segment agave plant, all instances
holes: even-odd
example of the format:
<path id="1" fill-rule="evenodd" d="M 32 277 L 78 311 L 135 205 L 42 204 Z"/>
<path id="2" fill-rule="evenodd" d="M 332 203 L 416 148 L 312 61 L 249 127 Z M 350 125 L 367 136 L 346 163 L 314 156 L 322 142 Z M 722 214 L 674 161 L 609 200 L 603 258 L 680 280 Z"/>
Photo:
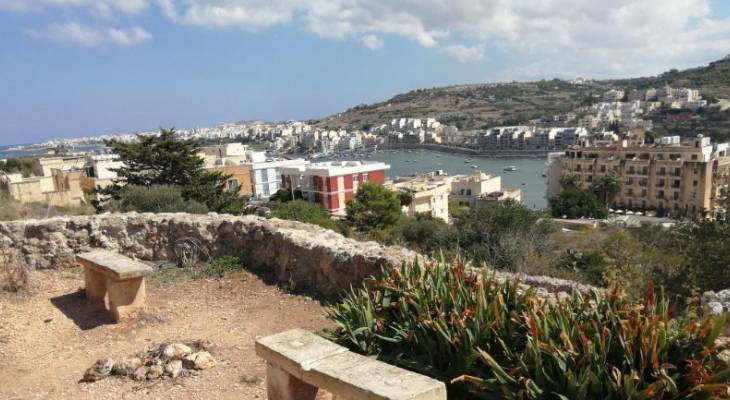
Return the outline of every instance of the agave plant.
<path id="1" fill-rule="evenodd" d="M 415 263 L 383 271 L 382 278 L 370 281 L 344 298 L 342 302 L 329 310 L 329 317 L 338 327 L 331 335 L 332 339 L 359 352 L 442 380 L 450 385 L 450 396 L 457 398 L 512 399 L 645 399 L 728 398 L 730 367 L 716 357 L 720 351 L 714 344 L 724 324 L 723 319 L 699 320 L 688 316 L 671 320 L 665 298 L 650 291 L 644 303 L 631 302 L 617 286 L 605 292 L 581 293 L 576 291 L 564 301 L 547 301 L 532 290 L 521 290 L 516 282 L 497 282 L 488 272 L 475 273 L 466 269 L 460 259 L 451 264 L 442 262 L 421 266 Z"/>

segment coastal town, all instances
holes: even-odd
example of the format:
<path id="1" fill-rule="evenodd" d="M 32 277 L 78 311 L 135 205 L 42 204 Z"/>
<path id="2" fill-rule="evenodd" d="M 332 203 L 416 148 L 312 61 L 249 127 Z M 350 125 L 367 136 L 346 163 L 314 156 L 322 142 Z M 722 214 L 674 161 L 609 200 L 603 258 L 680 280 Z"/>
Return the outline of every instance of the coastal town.
<path id="1" fill-rule="evenodd" d="M 209 400 L 730 400 L 730 54 L 730 3 L 726 0 L 519 1 L 217 0 L 0 0 L 0 287 L 0 400 L 194 399 Z"/>
<path id="2" fill-rule="evenodd" d="M 547 157 L 544 170 L 532 172 L 542 174 L 545 187 L 539 189 L 547 200 L 558 196 L 562 189 L 559 181 L 567 175 L 577 175 L 586 187 L 603 175 L 610 174 L 621 181 L 622 188 L 610 202 L 615 211 L 682 218 L 717 217 L 724 213 L 719 204 L 727 185 L 727 143 L 713 143 L 701 134 L 693 138 L 656 137 L 647 113 L 695 113 L 709 105 L 697 89 L 667 87 L 627 91 L 612 89 L 602 94 L 595 104 L 577 109 L 570 113 L 534 121 L 529 125 L 492 127 L 484 130 L 459 130 L 456 126 L 443 124 L 434 118 L 396 118 L 367 130 L 325 129 L 306 122 L 292 121 L 282 123 L 244 122 L 205 128 L 176 130 L 174 135 L 182 140 L 198 140 L 209 144 L 199 149 L 204 169 L 229 175 L 226 188 L 252 200 L 252 204 L 261 204 L 280 190 L 296 191 L 301 198 L 321 205 L 334 217 L 344 217 L 344 207 L 357 191 L 357 180 L 376 182 L 397 190 L 414 192 L 414 203 L 403 209 L 409 215 L 424 213 L 448 222 L 448 203 L 472 204 L 477 201 L 521 200 L 521 188 L 502 187 L 499 174 L 514 171 L 515 166 L 505 165 L 502 171 L 485 171 L 467 156 L 464 162 L 473 168 L 473 174 L 460 174 L 443 170 L 424 170 L 410 176 L 389 176 L 390 165 L 371 160 L 389 149 L 422 148 L 480 156 L 523 155 Z M 65 206 L 100 200 L 83 195 L 91 189 L 108 187 L 118 178 L 114 171 L 122 166 L 116 155 L 107 153 L 103 146 L 104 140 L 135 142 L 137 134 L 124 134 L 51 141 L 15 150 L 43 148 L 60 154 L 36 157 L 31 176 L 6 172 L 0 179 L 0 190 L 15 200 Z M 465 190 L 460 183 L 474 180 L 476 187 L 467 190 L 472 199 L 461 198 Z M 93 150 L 79 153 L 73 150 L 86 147 Z M 157 135 L 153 131 L 141 135 Z"/>

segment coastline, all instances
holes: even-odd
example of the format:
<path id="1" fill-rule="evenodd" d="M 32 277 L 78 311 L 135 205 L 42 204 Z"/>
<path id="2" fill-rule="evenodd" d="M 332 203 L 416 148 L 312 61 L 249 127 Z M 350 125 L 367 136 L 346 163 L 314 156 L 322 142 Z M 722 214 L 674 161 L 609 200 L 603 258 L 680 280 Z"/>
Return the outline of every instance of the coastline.
<path id="1" fill-rule="evenodd" d="M 407 149 L 422 149 L 438 151 L 459 154 L 463 154 L 479 156 L 504 157 L 546 157 L 550 153 L 558 151 L 559 150 L 506 150 L 486 151 L 462 147 L 433 144 L 383 144 L 382 149 L 396 150 Z"/>

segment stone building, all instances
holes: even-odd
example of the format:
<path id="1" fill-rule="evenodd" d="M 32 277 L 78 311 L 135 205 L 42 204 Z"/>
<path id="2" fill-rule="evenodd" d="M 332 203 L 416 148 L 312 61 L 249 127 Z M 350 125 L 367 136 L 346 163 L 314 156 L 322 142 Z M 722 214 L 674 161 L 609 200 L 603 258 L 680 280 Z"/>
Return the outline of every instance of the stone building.
<path id="1" fill-rule="evenodd" d="M 478 171 L 470 175 L 459 175 L 450 177 L 450 201 L 459 206 L 474 206 L 490 202 L 511 199 L 521 202 L 521 190 L 518 188 L 502 188 L 501 176 L 494 176 Z"/>
<path id="2" fill-rule="evenodd" d="M 611 203 L 616 207 L 637 210 L 656 210 L 677 217 L 709 217 L 718 213 L 716 201 L 721 190 L 726 184 L 724 177 L 727 173 L 729 163 L 727 155 L 728 143 L 712 145 L 709 138 L 700 135 L 682 143 L 678 137 L 664 137 L 655 145 L 631 145 L 626 141 L 604 146 L 573 147 L 565 151 L 559 160 L 559 167 L 549 168 L 549 182 L 558 182 L 561 176 L 576 175 L 582 184 L 587 187 L 601 175 L 614 174 L 620 182 L 621 188 Z M 550 195 L 560 194 L 558 190 Z"/>
<path id="3" fill-rule="evenodd" d="M 79 170 L 67 171 L 56 169 L 52 169 L 49 176 L 38 176 L 24 177 L 20 174 L 0 174 L 0 192 L 21 203 L 41 203 L 56 206 L 78 206 L 85 203 L 85 197 L 81 185 L 81 179 L 84 171 Z"/>
<path id="4" fill-rule="evenodd" d="M 414 217 L 418 215 L 427 215 L 433 218 L 449 223 L 449 195 L 451 187 L 449 180 L 444 180 L 429 176 L 417 176 L 419 177 L 401 178 L 397 178 L 393 181 L 386 184 L 386 187 L 392 190 L 409 192 L 412 196 L 411 204 L 403 206 L 403 213 L 410 217 Z"/>

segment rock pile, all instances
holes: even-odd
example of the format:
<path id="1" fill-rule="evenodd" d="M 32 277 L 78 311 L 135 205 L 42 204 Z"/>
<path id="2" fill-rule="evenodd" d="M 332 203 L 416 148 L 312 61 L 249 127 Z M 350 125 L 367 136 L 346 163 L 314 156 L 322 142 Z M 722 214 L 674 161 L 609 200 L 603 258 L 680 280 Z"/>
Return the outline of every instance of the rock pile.
<path id="1" fill-rule="evenodd" d="M 83 382 L 94 382 L 111 376 L 122 377 L 141 381 L 192 376 L 197 376 L 199 371 L 211 368 L 216 365 L 216 361 L 210 353 L 212 346 L 209 342 L 203 341 L 182 342 L 166 343 L 154 346 L 131 357 L 115 360 L 111 358 L 100 359 L 86 371 L 82 379 Z"/>
<path id="2" fill-rule="evenodd" d="M 703 294 L 701 299 L 702 311 L 705 316 L 721 316 L 725 315 L 729 318 L 726 319 L 726 326 L 723 334 L 730 337 L 730 289 L 726 289 L 718 292 L 708 291 Z"/>

